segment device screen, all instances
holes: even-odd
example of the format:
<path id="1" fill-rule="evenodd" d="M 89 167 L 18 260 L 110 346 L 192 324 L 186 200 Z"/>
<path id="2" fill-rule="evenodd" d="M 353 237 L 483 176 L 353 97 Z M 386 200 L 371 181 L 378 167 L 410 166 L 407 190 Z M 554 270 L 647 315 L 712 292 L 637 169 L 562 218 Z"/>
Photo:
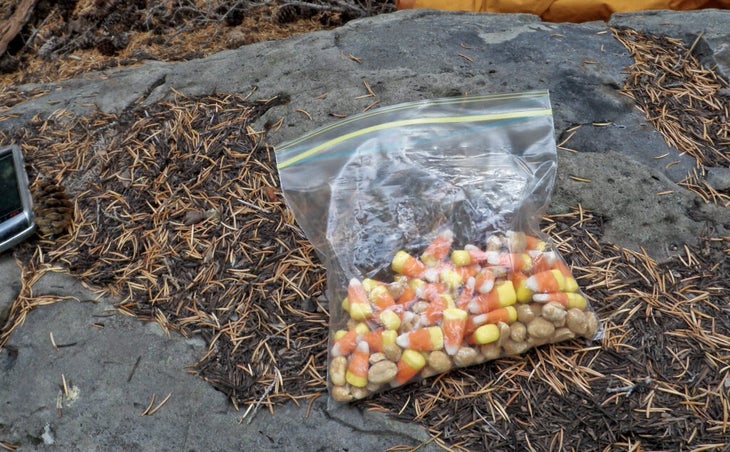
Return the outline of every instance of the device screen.
<path id="1" fill-rule="evenodd" d="M 12 217 L 22 212 L 22 203 L 19 190 L 17 177 L 12 154 L 8 154 L 0 158 L 0 222 L 3 222 Z"/>

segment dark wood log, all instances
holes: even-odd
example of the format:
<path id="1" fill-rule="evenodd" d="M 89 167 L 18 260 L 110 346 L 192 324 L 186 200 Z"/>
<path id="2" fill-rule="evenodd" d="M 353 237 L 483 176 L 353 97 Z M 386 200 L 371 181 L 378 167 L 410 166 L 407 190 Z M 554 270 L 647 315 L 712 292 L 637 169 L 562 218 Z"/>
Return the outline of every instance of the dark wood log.
<path id="1" fill-rule="evenodd" d="M 12 16 L 0 23 L 0 58 L 5 52 L 9 44 L 17 35 L 22 29 L 25 24 L 29 19 L 38 0 L 21 0 L 17 6 Z"/>

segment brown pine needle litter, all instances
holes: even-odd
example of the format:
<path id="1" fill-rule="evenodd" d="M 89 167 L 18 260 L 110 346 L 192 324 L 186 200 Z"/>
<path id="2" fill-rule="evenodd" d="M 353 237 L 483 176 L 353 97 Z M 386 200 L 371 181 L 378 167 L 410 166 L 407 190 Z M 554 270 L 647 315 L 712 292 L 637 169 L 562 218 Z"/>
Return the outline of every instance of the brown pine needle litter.
<path id="1" fill-rule="evenodd" d="M 149 107 L 138 106 L 120 115 L 75 116 L 63 110 L 0 138 L 0 143 L 21 142 L 35 183 L 42 177 L 64 187 L 75 208 L 69 233 L 54 239 L 34 239 L 17 248 L 15 254 L 22 267 L 22 288 L 0 333 L 0 347 L 33 308 L 66 298 L 33 295 L 32 285 L 47 271 L 67 271 L 102 294 L 115 296 L 119 312 L 158 323 L 167 330 L 203 337 L 210 348 L 190 369 L 229 397 L 233 404 L 254 411 L 261 405 L 270 410 L 289 400 L 308 403 L 325 393 L 328 315 L 322 295 L 326 273 L 283 202 L 271 147 L 251 125 L 263 112 L 286 99 L 253 100 L 226 94 L 199 98 L 184 97 Z M 596 342 L 576 340 L 531 350 L 527 354 L 458 370 L 380 394 L 356 405 L 424 425 L 432 433 L 432 442 L 451 450 L 722 450 L 730 447 L 730 237 L 702 236 L 698 247 L 684 247 L 676 258 L 659 264 L 645 253 L 623 249 L 602 240 L 604 219 L 578 206 L 573 212 L 545 217 L 542 226 L 572 268 L 582 288 L 605 323 L 603 340 Z"/>
<path id="2" fill-rule="evenodd" d="M 702 197 L 705 201 L 730 207 L 730 192 L 719 192 L 705 182 L 705 167 L 730 167 L 730 85 L 711 69 L 702 66 L 692 52 L 702 36 L 700 35 L 690 47 L 679 39 L 639 32 L 628 28 L 613 28 L 614 35 L 628 50 L 636 62 L 628 68 L 627 82 L 622 92 L 632 98 L 645 113 L 648 119 L 663 136 L 668 145 L 697 159 L 697 168 L 680 184 Z"/>

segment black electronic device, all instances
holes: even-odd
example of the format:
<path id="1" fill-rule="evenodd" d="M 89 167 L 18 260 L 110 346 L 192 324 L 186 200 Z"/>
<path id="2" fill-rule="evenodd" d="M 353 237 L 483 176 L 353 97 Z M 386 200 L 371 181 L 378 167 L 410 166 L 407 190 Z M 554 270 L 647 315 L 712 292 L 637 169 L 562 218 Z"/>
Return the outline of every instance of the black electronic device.
<path id="1" fill-rule="evenodd" d="M 0 254 L 33 235 L 35 228 L 31 195 L 29 188 L 28 179 L 21 150 L 16 144 L 0 148 Z"/>

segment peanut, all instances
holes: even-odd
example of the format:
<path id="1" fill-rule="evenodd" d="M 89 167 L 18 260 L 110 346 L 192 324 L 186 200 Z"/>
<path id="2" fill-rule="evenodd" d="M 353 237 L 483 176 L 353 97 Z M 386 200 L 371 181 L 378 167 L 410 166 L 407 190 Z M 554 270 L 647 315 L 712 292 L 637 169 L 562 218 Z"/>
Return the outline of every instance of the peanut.
<path id="1" fill-rule="evenodd" d="M 542 317 L 535 317 L 527 326 L 527 332 L 531 338 L 540 339 L 548 338 L 553 335 L 555 330 L 555 326 L 551 322 L 546 319 Z"/>
<path id="2" fill-rule="evenodd" d="M 524 323 L 520 322 L 514 322 L 510 327 L 510 331 L 509 338 L 516 342 L 524 342 L 527 337 L 527 329 Z"/>
<path id="3" fill-rule="evenodd" d="M 594 312 L 585 312 L 586 318 L 586 323 L 587 325 L 586 332 L 582 335 L 587 338 L 592 339 L 595 334 L 597 333 L 599 324 L 597 316 Z"/>
<path id="4" fill-rule="evenodd" d="M 369 362 L 371 365 L 384 360 L 388 360 L 384 353 L 380 352 L 376 352 L 376 353 L 371 354 L 369 358 Z"/>
<path id="5" fill-rule="evenodd" d="M 361 388 L 357 387 L 350 387 L 350 392 L 353 398 L 356 399 L 361 399 L 366 397 L 371 393 L 364 387 Z"/>
<path id="6" fill-rule="evenodd" d="M 352 401 L 353 397 L 348 387 L 346 386 L 337 385 L 332 387 L 330 392 L 332 397 L 335 401 L 342 402 L 347 402 Z"/>
<path id="7" fill-rule="evenodd" d="M 469 347 L 461 347 L 453 357 L 454 367 L 464 367 L 472 365 L 476 360 L 477 355 L 477 351 L 473 348 Z"/>
<path id="8" fill-rule="evenodd" d="M 497 342 L 498 345 L 501 346 L 503 345 L 505 340 L 509 337 L 511 331 L 510 326 L 510 325 L 504 322 L 499 322 L 497 325 L 499 329 L 500 336 Z"/>
<path id="9" fill-rule="evenodd" d="M 554 334 L 550 340 L 551 343 L 556 343 L 572 339 L 576 337 L 576 334 L 567 327 L 563 327 L 555 330 Z"/>
<path id="10" fill-rule="evenodd" d="M 565 310 L 561 304 L 554 302 L 549 302 L 543 306 L 542 311 L 542 316 L 546 319 L 554 323 L 558 323 L 564 321 L 566 314 Z"/>
<path id="11" fill-rule="evenodd" d="M 534 310 L 531 305 L 527 304 L 521 304 L 516 307 L 517 315 L 517 319 L 524 324 L 526 324 L 533 320 L 536 316 Z"/>
<path id="12" fill-rule="evenodd" d="M 430 303 L 429 303 L 425 301 L 418 301 L 411 306 L 411 311 L 414 313 L 418 314 L 422 313 L 425 309 L 429 307 Z"/>
<path id="13" fill-rule="evenodd" d="M 449 357 L 445 352 L 441 351 L 434 351 L 429 354 L 427 361 L 428 366 L 432 368 L 436 373 L 442 373 L 447 371 L 451 369 L 452 365 L 451 361 Z"/>
<path id="14" fill-rule="evenodd" d="M 502 350 L 495 342 L 490 344 L 482 345 L 480 348 L 480 352 L 483 357 L 487 360 L 493 360 L 499 358 L 501 355 Z"/>
<path id="15" fill-rule="evenodd" d="M 345 377 L 348 364 L 347 358 L 343 356 L 338 356 L 333 358 L 330 364 L 329 373 L 330 380 L 334 386 L 341 386 L 345 385 L 346 381 Z"/>
<path id="16" fill-rule="evenodd" d="M 368 371 L 368 382 L 379 385 L 379 384 L 388 383 L 393 380 L 398 370 L 397 365 L 393 362 L 385 359 L 372 364 Z"/>
<path id="17" fill-rule="evenodd" d="M 584 335 L 588 328 L 588 324 L 586 314 L 578 308 L 572 308 L 567 311 L 566 318 L 566 324 L 569 329 L 577 335 Z"/>
<path id="18" fill-rule="evenodd" d="M 402 351 L 400 347 L 396 344 L 388 344 L 383 347 L 383 352 L 387 359 L 392 362 L 397 362 L 400 360 Z"/>
<path id="19" fill-rule="evenodd" d="M 518 342 L 511 340 L 513 339 L 508 339 L 505 343 L 503 347 L 504 351 L 506 355 L 518 355 L 523 353 L 528 350 L 531 346 L 531 344 L 527 342 Z"/>

